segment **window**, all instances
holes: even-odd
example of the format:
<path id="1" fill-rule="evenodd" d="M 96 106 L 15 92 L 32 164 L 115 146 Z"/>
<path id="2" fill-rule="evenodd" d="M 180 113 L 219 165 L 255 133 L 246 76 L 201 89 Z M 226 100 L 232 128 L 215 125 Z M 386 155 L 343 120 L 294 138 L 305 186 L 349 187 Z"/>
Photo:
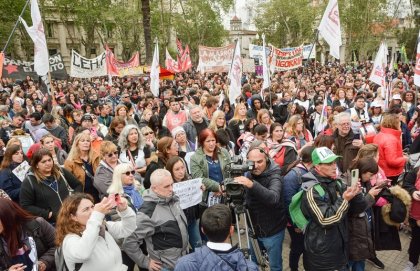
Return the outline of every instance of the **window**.
<path id="1" fill-rule="evenodd" d="M 92 55 L 96 55 L 96 48 L 91 48 L 90 53 Z"/>
<path id="2" fill-rule="evenodd" d="M 50 57 L 51 56 L 57 54 L 58 52 L 58 50 L 56 49 L 50 49 L 48 50 L 49 52 Z"/>
<path id="3" fill-rule="evenodd" d="M 46 25 L 46 34 L 48 38 L 50 38 L 54 37 L 54 27 L 53 23 L 47 22 Z"/>

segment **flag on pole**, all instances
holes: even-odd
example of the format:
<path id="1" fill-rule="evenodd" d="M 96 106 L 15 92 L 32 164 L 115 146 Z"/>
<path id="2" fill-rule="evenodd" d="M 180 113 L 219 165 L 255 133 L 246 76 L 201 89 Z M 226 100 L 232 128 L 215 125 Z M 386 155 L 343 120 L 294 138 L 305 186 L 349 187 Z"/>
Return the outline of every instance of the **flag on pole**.
<path id="1" fill-rule="evenodd" d="M 150 87 L 151 91 L 155 97 L 159 97 L 159 73 L 160 69 L 159 64 L 159 54 L 158 43 L 156 40 L 156 43 L 153 58 L 150 75 Z"/>
<path id="2" fill-rule="evenodd" d="M 326 91 L 325 95 L 322 109 L 319 124 L 318 122 L 318 127 L 314 127 L 315 131 L 315 134 L 317 134 L 323 131 L 324 129 L 328 124 L 327 107 L 327 93 Z"/>
<path id="3" fill-rule="evenodd" d="M 402 45 L 401 48 L 401 60 L 403 64 L 404 64 L 408 63 L 408 59 L 406 51 L 405 45 Z"/>
<path id="4" fill-rule="evenodd" d="M 266 49 L 265 38 L 265 34 L 262 34 L 263 46 L 263 55 L 262 59 L 263 71 L 263 85 L 261 91 L 261 98 L 264 98 L 263 95 L 264 88 L 265 89 L 270 87 L 270 75 L 267 60 Z"/>
<path id="5" fill-rule="evenodd" d="M 177 73 L 180 72 L 179 67 L 179 62 L 175 61 L 171 56 L 167 48 L 166 49 L 166 54 L 165 65 L 167 70 L 173 73 Z"/>
<path id="6" fill-rule="evenodd" d="M 388 53 L 387 46 L 384 42 L 382 42 L 375 58 L 374 65 L 369 80 L 379 85 L 385 89 L 386 88 L 385 79 L 386 74 L 385 69 L 387 65 L 387 57 Z"/>
<path id="7" fill-rule="evenodd" d="M 184 72 L 188 70 L 192 67 L 192 64 L 190 56 L 190 50 L 188 45 L 186 45 L 185 49 L 181 58 L 181 62 L 179 63 L 180 69 L 183 73 Z"/>
<path id="8" fill-rule="evenodd" d="M 337 59 L 340 59 L 340 46 L 342 45 L 342 41 L 340 24 L 338 4 L 337 0 L 330 0 L 322 18 L 321 22 L 318 29 L 320 34 L 330 46 L 330 54 Z"/>
<path id="9" fill-rule="evenodd" d="M 49 54 L 46 41 L 44 29 L 38 4 L 37 0 L 31 0 L 31 16 L 33 25 L 29 28 L 24 19 L 20 17 L 20 19 L 28 33 L 34 43 L 34 69 L 39 76 L 45 76 L 49 71 Z"/>
<path id="10" fill-rule="evenodd" d="M 415 69 L 414 80 L 414 84 L 419 87 L 420 87 L 420 32 L 419 30 L 419 35 L 417 41 L 418 42 L 417 47 L 416 60 Z"/>
<path id="11" fill-rule="evenodd" d="M 2 52 L 0 52 L 0 80 L 2 77 L 3 66 L 4 60 L 4 53 Z"/>
<path id="12" fill-rule="evenodd" d="M 229 100 L 231 104 L 235 104 L 235 99 L 241 94 L 241 90 L 242 84 L 241 86 L 242 70 L 242 61 L 239 41 L 237 41 L 232 61 L 231 69 L 229 73 L 230 84 L 229 91 Z"/>
<path id="13" fill-rule="evenodd" d="M 176 43 L 179 57 L 180 56 L 182 56 L 184 52 L 181 41 L 177 38 L 176 39 Z"/>

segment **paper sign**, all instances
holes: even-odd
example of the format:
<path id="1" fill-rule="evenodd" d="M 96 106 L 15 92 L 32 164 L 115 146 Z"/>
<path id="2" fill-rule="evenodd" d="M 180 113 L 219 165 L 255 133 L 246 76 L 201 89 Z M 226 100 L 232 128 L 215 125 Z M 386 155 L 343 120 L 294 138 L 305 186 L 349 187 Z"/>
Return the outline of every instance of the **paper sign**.
<path id="1" fill-rule="evenodd" d="M 24 161 L 12 171 L 15 176 L 21 181 L 22 181 L 22 183 L 26 176 L 26 174 L 30 168 L 30 166 L 27 161 Z"/>
<path id="2" fill-rule="evenodd" d="M 207 206 L 210 207 L 217 204 L 221 203 L 222 199 L 222 197 L 220 196 L 215 195 L 215 193 L 211 192 L 209 192 L 207 203 Z"/>
<path id="3" fill-rule="evenodd" d="M 196 178 L 198 179 L 194 179 L 176 183 L 173 184 L 173 192 L 179 197 L 180 203 L 180 207 L 183 209 L 193 206 L 201 202 L 202 200 L 202 192 L 201 188 L 202 182 L 202 178 Z"/>

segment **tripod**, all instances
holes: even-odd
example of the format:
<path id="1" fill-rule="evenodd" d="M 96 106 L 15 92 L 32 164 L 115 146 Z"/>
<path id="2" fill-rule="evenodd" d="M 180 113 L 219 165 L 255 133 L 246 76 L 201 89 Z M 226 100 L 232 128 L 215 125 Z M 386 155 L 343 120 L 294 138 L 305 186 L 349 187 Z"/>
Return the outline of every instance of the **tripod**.
<path id="1" fill-rule="evenodd" d="M 257 239 L 255 235 L 254 227 L 250 218 L 249 212 L 246 208 L 242 203 L 238 204 L 232 201 L 230 204 L 235 214 L 236 222 L 236 231 L 240 250 L 242 251 L 247 259 L 251 260 L 250 245 L 252 246 L 255 256 L 257 260 L 257 264 L 264 269 L 264 268 L 268 267 L 268 260 L 263 254 L 261 250 Z M 244 245 L 242 244 L 241 235 L 240 237 L 239 219 L 241 216 L 244 220 L 246 237 L 246 244 Z M 249 220 L 249 225 L 247 224 Z"/>

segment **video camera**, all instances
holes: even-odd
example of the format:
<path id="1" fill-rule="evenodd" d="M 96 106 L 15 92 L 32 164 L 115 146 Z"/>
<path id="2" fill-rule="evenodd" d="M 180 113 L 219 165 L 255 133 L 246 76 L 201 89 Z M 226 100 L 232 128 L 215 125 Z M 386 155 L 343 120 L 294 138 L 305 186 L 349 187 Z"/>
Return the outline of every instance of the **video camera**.
<path id="1" fill-rule="evenodd" d="M 254 162 L 249 160 L 244 162 L 240 156 L 233 156 L 231 163 L 227 165 L 225 169 L 227 173 L 228 177 L 224 181 L 225 189 L 227 200 L 235 205 L 242 205 L 244 201 L 244 195 L 245 191 L 244 186 L 235 182 L 234 178 L 239 176 L 243 176 L 245 172 L 254 170 Z"/>

